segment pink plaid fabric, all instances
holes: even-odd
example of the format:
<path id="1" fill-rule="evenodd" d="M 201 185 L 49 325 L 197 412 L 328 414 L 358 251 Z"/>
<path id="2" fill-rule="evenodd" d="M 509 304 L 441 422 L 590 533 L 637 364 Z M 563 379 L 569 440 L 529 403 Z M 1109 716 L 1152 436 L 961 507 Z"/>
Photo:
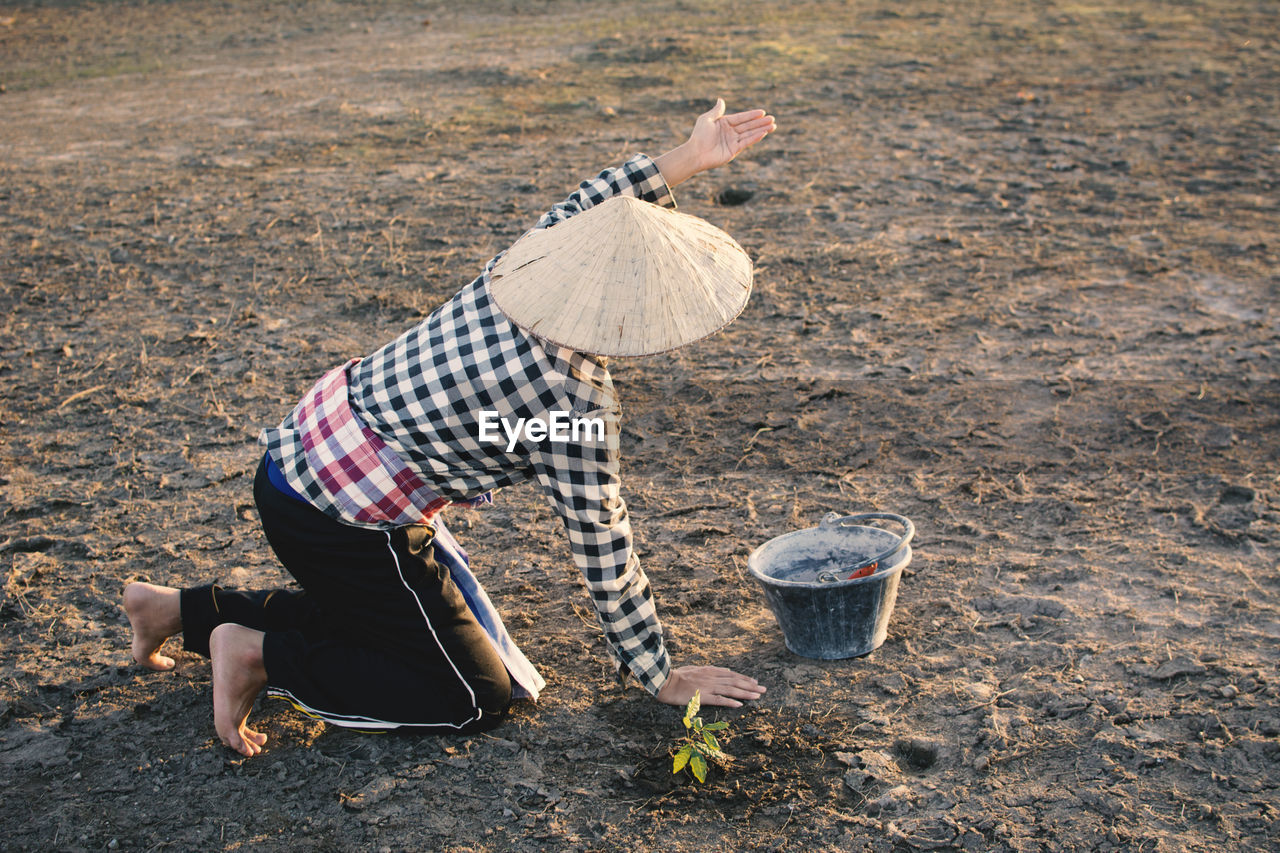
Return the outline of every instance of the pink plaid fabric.
<path id="1" fill-rule="evenodd" d="M 354 359 L 324 375 L 295 408 L 292 418 L 297 427 L 309 468 L 327 495 L 345 516 L 361 524 L 391 524 L 396 525 L 428 523 L 439 510 L 451 503 L 437 495 L 371 430 L 352 412 L 348 397 L 348 370 L 361 361 Z"/>

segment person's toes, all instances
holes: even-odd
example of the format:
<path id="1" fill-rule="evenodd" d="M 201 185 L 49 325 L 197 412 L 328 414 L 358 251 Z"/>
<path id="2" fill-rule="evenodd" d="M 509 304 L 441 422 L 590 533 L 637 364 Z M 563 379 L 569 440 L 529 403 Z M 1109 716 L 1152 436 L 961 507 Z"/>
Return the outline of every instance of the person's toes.
<path id="1" fill-rule="evenodd" d="M 156 638 L 149 635 L 144 624 L 138 619 L 133 624 L 134 636 L 131 647 L 133 658 L 139 664 L 152 670 L 165 671 L 172 669 L 176 663 L 174 659 L 160 653 L 160 649 L 167 638 Z"/>
<path id="2" fill-rule="evenodd" d="M 172 669 L 176 666 L 176 662 L 173 658 L 154 652 L 142 660 L 138 660 L 139 663 L 155 671 L 167 671 Z M 136 652 L 135 659 L 138 659 Z"/>
<path id="3" fill-rule="evenodd" d="M 175 665 L 174 659 L 159 653 L 160 646 L 143 637 L 135 636 L 132 646 L 132 655 L 136 663 L 153 670 L 164 671 L 172 669 Z M 139 633 L 135 627 L 135 634 Z"/>
<path id="4" fill-rule="evenodd" d="M 222 743 L 236 752 L 247 757 L 251 757 L 261 752 L 261 744 L 253 741 L 252 736 L 256 734 L 245 728 L 233 730 L 225 734 L 219 733 L 219 737 Z"/>
<path id="5" fill-rule="evenodd" d="M 246 755 L 253 756 L 261 753 L 265 742 L 265 736 L 248 729 L 241 729 L 241 740 L 247 750 Z"/>
<path id="6" fill-rule="evenodd" d="M 251 744 L 238 736 L 234 736 L 223 740 L 225 744 L 238 753 L 247 757 L 251 757 L 256 754 Z"/>

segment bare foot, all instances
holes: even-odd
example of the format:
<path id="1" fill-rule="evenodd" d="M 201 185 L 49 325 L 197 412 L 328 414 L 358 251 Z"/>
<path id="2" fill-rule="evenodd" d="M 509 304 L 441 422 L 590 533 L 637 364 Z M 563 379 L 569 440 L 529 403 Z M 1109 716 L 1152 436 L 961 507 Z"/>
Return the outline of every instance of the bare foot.
<path id="1" fill-rule="evenodd" d="M 143 582 L 135 582 L 128 585 L 124 592 L 124 605 L 133 630 L 132 651 L 135 662 L 156 671 L 168 671 L 176 665 L 173 659 L 158 652 L 168 638 L 182 630 L 179 590 Z"/>
<path id="2" fill-rule="evenodd" d="M 216 626 L 210 635 L 210 648 L 212 661 L 215 727 L 222 742 L 243 755 L 251 757 L 261 752 L 267 738 L 265 734 L 254 731 L 247 727 L 247 717 L 259 692 L 266 686 L 267 677 L 263 662 L 263 633 L 237 624 L 228 623 Z"/>

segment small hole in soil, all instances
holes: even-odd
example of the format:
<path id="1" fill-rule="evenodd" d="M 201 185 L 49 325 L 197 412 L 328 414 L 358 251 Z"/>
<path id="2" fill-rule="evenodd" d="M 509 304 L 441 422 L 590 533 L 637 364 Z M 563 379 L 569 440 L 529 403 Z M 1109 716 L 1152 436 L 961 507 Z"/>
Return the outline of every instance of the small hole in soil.
<path id="1" fill-rule="evenodd" d="M 754 197 L 755 192 L 749 189 L 740 187 L 732 187 L 722 190 L 716 197 L 716 204 L 723 206 L 741 206 Z"/>

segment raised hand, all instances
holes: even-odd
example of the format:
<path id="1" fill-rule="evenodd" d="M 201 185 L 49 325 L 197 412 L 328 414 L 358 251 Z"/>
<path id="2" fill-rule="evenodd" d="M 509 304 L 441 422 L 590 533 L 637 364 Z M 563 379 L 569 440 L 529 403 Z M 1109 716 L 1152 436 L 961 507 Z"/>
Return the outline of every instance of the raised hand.
<path id="1" fill-rule="evenodd" d="M 761 109 L 752 110 L 726 115 L 724 99 L 718 99 L 712 109 L 698 117 L 688 142 L 693 148 L 701 171 L 722 166 L 733 160 L 741 152 L 762 139 L 776 128 L 775 118 Z"/>
<path id="2" fill-rule="evenodd" d="M 673 187 L 697 173 L 726 164 L 747 148 L 761 140 L 777 127 L 774 117 L 759 109 L 725 115 L 724 99 L 717 99 L 713 108 L 698 117 L 691 135 L 685 143 L 658 157 L 655 161 L 668 185 Z"/>

